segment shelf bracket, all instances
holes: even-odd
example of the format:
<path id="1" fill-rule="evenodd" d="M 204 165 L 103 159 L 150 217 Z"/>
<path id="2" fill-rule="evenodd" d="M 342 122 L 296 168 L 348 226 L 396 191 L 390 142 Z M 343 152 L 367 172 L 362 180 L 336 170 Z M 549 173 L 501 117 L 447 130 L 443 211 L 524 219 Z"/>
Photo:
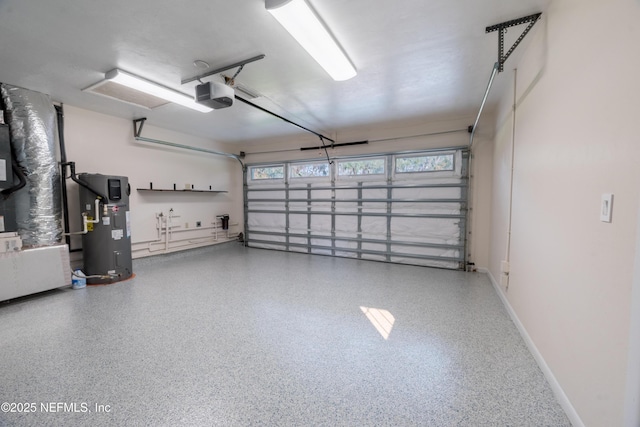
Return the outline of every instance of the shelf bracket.
<path id="1" fill-rule="evenodd" d="M 499 72 L 504 71 L 504 64 L 509 57 L 539 19 L 542 13 L 537 13 L 532 15 L 527 16 L 487 27 L 485 31 L 487 33 L 499 31 L 498 54 Z M 508 28 L 519 25 L 525 24 L 529 24 L 508 51 L 504 54 L 504 36 Z"/>

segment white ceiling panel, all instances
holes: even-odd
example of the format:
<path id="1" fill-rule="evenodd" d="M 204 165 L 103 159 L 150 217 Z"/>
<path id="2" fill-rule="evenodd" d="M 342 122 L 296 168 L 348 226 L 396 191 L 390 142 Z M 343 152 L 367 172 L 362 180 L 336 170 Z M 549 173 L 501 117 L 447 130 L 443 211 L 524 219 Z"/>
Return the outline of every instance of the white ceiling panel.
<path id="1" fill-rule="evenodd" d="M 230 108 L 201 113 L 173 104 L 149 110 L 83 91 L 87 87 L 100 81 L 108 70 L 118 68 L 191 95 L 197 82 L 181 85 L 182 80 L 205 72 L 193 65 L 194 60 L 205 60 L 215 69 L 261 54 L 267 56 L 262 60 L 247 65 L 235 81 L 262 95 L 253 102 L 314 130 L 329 135 L 374 124 L 402 122 L 415 119 L 476 114 L 492 67 L 497 58 L 497 33 L 485 34 L 484 27 L 545 10 L 550 0 L 400 0 L 393 2 L 377 0 L 308 0 L 329 27 L 358 70 L 356 78 L 341 82 L 334 82 L 266 11 L 263 0 L 195 0 L 184 2 L 169 0 L 114 0 L 107 2 L 91 2 L 84 0 L 39 1 L 0 0 L 0 81 L 51 94 L 54 100 L 84 108 L 129 119 L 147 117 L 149 124 L 230 143 L 296 134 L 303 131 L 251 107 L 237 102 Z"/>

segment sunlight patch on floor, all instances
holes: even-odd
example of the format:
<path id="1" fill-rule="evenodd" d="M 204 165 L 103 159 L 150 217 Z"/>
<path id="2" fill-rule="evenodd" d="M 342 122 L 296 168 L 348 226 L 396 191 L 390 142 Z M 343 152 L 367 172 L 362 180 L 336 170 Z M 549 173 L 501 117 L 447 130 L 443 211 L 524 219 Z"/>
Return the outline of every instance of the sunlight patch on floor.
<path id="1" fill-rule="evenodd" d="M 390 334 L 394 324 L 395 320 L 394 316 L 388 311 L 383 309 L 365 307 L 361 306 L 360 308 L 372 324 L 385 340 L 387 340 Z"/>

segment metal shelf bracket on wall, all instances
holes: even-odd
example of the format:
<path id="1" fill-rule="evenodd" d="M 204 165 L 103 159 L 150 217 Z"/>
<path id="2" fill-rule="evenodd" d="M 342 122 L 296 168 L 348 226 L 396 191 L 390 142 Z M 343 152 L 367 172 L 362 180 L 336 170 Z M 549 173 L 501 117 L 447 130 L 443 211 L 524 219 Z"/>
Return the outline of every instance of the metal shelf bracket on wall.
<path id="1" fill-rule="evenodd" d="M 141 133 L 145 122 L 148 119 L 145 117 L 146 118 L 135 119 L 133 120 L 134 134 L 135 138 L 137 138 L 141 137 Z"/>
<path id="2" fill-rule="evenodd" d="M 486 27 L 486 33 L 497 31 L 499 31 L 498 54 L 499 72 L 504 71 L 504 64 L 509 57 L 539 19 L 542 13 L 538 13 L 498 24 L 492 26 Z M 528 23 L 529 24 L 511 47 L 505 55 L 504 51 L 504 36 L 508 28 L 519 25 Z"/>

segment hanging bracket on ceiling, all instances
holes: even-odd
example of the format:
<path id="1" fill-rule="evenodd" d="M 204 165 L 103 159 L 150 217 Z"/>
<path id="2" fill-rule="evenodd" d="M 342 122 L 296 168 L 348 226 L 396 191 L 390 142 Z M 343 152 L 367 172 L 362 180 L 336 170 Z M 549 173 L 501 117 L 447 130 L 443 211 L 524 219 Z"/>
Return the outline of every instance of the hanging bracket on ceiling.
<path id="1" fill-rule="evenodd" d="M 236 72 L 232 77 L 229 77 L 225 75 L 222 75 L 225 81 L 225 84 L 229 86 L 235 87 L 235 79 L 240 73 L 243 70 L 244 66 L 245 65 L 241 65 Z"/>
<path id="2" fill-rule="evenodd" d="M 242 68 L 246 64 L 260 60 L 266 57 L 262 54 L 221 68 L 220 68 L 207 72 L 203 74 L 182 80 L 181 83 L 183 85 L 207 77 L 226 71 L 233 68 L 240 67 Z"/>
<path id="3" fill-rule="evenodd" d="M 486 27 L 486 33 L 497 31 L 499 31 L 498 54 L 499 72 L 504 71 L 504 64 L 509 57 L 539 19 L 542 13 L 538 13 L 498 24 L 492 26 Z M 508 28 L 519 25 L 525 24 L 529 24 L 508 51 L 504 54 L 504 36 Z"/>

